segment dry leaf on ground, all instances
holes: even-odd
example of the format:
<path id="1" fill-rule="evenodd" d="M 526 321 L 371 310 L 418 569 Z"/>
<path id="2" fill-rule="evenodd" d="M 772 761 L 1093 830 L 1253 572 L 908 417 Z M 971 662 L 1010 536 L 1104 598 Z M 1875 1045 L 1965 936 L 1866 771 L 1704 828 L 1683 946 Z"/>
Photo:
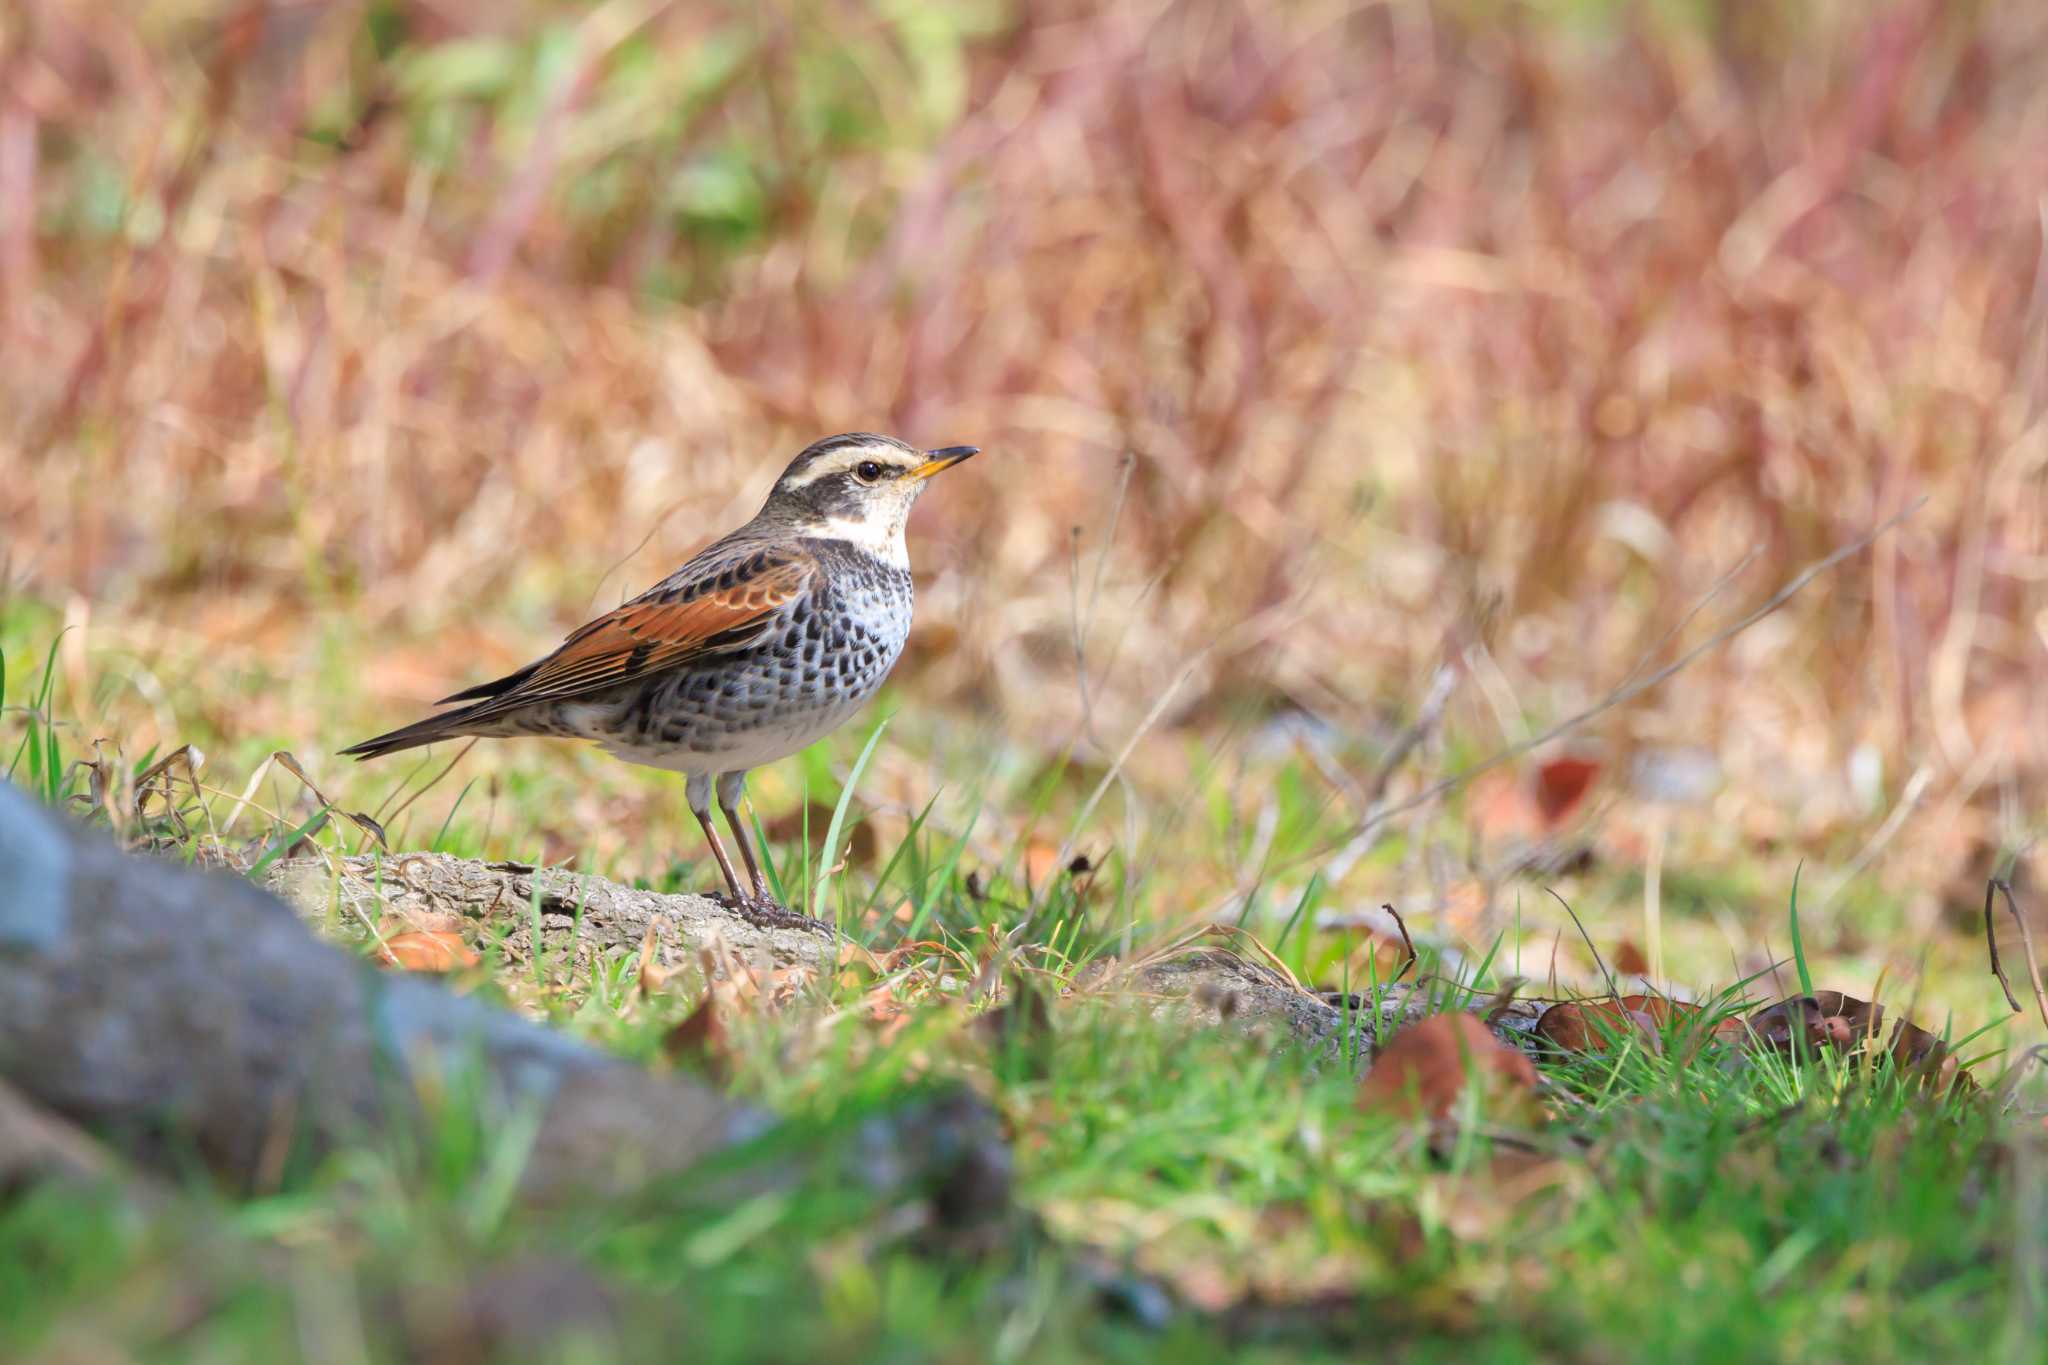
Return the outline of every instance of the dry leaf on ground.
<path id="1" fill-rule="evenodd" d="M 405 932 L 385 937 L 378 957 L 384 965 L 414 972 L 448 972 L 477 965 L 482 959 L 457 933 L 443 930 Z"/>
<path id="2" fill-rule="evenodd" d="M 1884 1030 L 1885 1006 L 1825 989 L 1808 996 L 1793 996 L 1749 1014 L 1746 1025 L 1760 1045 L 1788 1051 L 1798 1044 L 1816 1050 L 1824 1046 L 1843 1055 L 1890 1055 L 1902 1070 L 1936 1083 L 1937 1087 L 1974 1084 L 1942 1039 L 1907 1020 L 1896 1020 L 1888 1034 Z"/>
<path id="3" fill-rule="evenodd" d="M 708 991 L 691 1014 L 670 1029 L 662 1040 L 662 1052 L 670 1061 L 689 1066 L 712 1078 L 722 1080 L 729 1075 L 729 1042 L 727 1029 L 716 1001 L 716 991 Z"/>
<path id="4" fill-rule="evenodd" d="M 1646 1047 L 1661 1051 L 1663 1031 L 1674 1021 L 1693 1021 L 1701 1014 L 1701 1007 L 1659 995 L 1633 994 L 1618 998 L 1610 997 L 1559 1003 L 1548 1008 L 1537 1022 L 1535 1033 L 1553 1046 L 1567 1051 L 1603 1053 L 1633 1029 Z M 1712 1030 L 1714 1036 L 1739 1038 L 1745 1032 L 1741 1018 L 1731 1017 L 1718 1020 Z"/>
<path id="5" fill-rule="evenodd" d="M 1460 1011 L 1429 1016 L 1402 1030 L 1378 1056 L 1358 1089 L 1357 1104 L 1363 1111 L 1443 1119 L 1457 1106 L 1469 1080 L 1480 1087 L 1482 1103 L 1489 1113 L 1536 1117 L 1537 1070 L 1525 1055 L 1500 1042 L 1479 1018 Z"/>
<path id="6" fill-rule="evenodd" d="M 1600 768 L 1599 762 L 1565 754 L 1542 763 L 1536 769 L 1533 795 L 1539 813 L 1547 827 L 1554 830 L 1573 814 L 1583 802 Z"/>

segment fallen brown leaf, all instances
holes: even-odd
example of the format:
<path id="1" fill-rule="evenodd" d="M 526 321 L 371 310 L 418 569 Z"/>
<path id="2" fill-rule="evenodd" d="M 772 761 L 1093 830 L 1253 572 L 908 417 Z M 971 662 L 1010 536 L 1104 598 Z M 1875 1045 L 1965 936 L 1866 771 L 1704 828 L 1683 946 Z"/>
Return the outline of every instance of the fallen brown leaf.
<path id="1" fill-rule="evenodd" d="M 676 974 L 678 969 L 664 967 L 658 960 L 658 948 L 659 930 L 663 921 L 661 915 L 651 918 L 644 932 L 638 955 L 637 982 L 643 996 L 651 995 L 658 991 Z"/>
<path id="2" fill-rule="evenodd" d="M 1358 1089 L 1357 1104 L 1362 1111 L 1441 1119 L 1451 1114 L 1469 1082 L 1480 1087 L 1482 1101 L 1489 1112 L 1536 1116 L 1537 1071 L 1526 1056 L 1500 1042 L 1477 1017 L 1459 1011 L 1429 1016 L 1402 1030 L 1376 1059 Z"/>
<path id="3" fill-rule="evenodd" d="M 1649 962 L 1642 948 L 1631 939 L 1624 938 L 1615 950 L 1613 964 L 1614 970 L 1622 975 L 1639 976 L 1649 972 Z"/>
<path id="4" fill-rule="evenodd" d="M 691 1014 L 670 1029 L 663 1038 L 662 1053 L 672 1062 L 690 1066 L 716 1079 L 726 1079 L 729 1074 L 729 1037 L 714 991 L 708 991 Z"/>
<path id="5" fill-rule="evenodd" d="M 1787 1052 L 1799 1044 L 1814 1050 L 1824 1047 L 1844 1055 L 1889 1056 L 1907 1074 L 1933 1083 L 1937 1090 L 1975 1085 L 1942 1039 L 1907 1020 L 1896 1020 L 1888 1034 L 1884 1030 L 1885 1006 L 1827 989 L 1807 996 L 1794 996 L 1759 1009 L 1748 1016 L 1747 1025 L 1759 1045 Z"/>
<path id="6" fill-rule="evenodd" d="M 1547 828 L 1554 830 L 1572 815 L 1583 802 L 1601 766 L 1597 761 L 1566 755 L 1543 762 L 1535 769 L 1534 798 L 1538 812 Z"/>
<path id="7" fill-rule="evenodd" d="M 1701 1012 L 1700 1007 L 1659 995 L 1633 994 L 1618 998 L 1610 997 L 1560 1003 L 1547 1008 L 1536 1024 L 1536 1035 L 1566 1051 L 1604 1053 L 1631 1029 L 1653 1050 L 1660 1050 L 1663 1031 L 1675 1020 L 1694 1020 Z M 1745 1030 L 1739 1017 L 1719 1019 L 1711 1033 L 1718 1037 L 1740 1037 Z"/>

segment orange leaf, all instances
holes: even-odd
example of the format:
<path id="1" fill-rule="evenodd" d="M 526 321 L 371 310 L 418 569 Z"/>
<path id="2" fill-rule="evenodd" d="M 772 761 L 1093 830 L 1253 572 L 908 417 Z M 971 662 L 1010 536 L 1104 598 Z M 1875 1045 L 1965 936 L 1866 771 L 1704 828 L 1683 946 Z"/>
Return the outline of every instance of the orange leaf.
<path id="1" fill-rule="evenodd" d="M 1490 844 L 1539 838 L 1544 827 L 1541 814 L 1524 784 L 1509 770 L 1497 770 L 1482 776 L 1472 783 L 1466 802 L 1467 816 L 1481 839 Z"/>
<path id="2" fill-rule="evenodd" d="M 477 965 L 482 958 L 455 932 L 443 930 L 406 932 L 386 937 L 379 957 L 384 965 L 415 972 L 446 972 Z"/>
<path id="3" fill-rule="evenodd" d="M 1023 867 L 1026 885 L 1034 890 L 1047 884 L 1057 872 L 1059 865 L 1058 848 L 1050 843 L 1034 840 L 1027 847 L 1023 862 Z"/>

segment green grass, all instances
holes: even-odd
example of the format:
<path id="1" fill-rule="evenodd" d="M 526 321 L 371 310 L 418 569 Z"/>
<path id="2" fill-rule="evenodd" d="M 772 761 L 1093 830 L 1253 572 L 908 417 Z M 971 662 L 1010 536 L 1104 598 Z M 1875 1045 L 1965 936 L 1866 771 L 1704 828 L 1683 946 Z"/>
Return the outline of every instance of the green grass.
<path id="1" fill-rule="evenodd" d="M 1026 887 L 1027 836 L 1059 838 L 1100 770 L 998 762 L 913 811 L 894 840 L 829 877 L 821 908 L 876 951 L 927 942 L 900 971 L 835 973 L 794 1009 L 731 1016 L 721 1082 L 783 1118 L 768 1146 L 803 1157 L 803 1182 L 765 1191 L 724 1177 L 755 1153 L 627 1198 L 538 1211 L 513 1201 L 523 1135 L 451 1094 L 430 1129 L 338 1152 L 249 1197 L 230 1197 L 192 1176 L 146 1204 L 107 1190 L 48 1184 L 0 1194 L 0 1357 L 102 1353 L 177 1360 L 403 1359 L 460 1344 L 485 1359 L 659 1358 L 867 1360 L 1442 1359 L 2039 1359 L 2044 1296 L 2039 1121 L 1999 1113 L 1993 1057 L 1975 1095 L 1934 1099 L 1892 1071 L 1825 1056 L 1740 1056 L 1676 1025 L 1658 1049 L 1624 1036 L 1611 1054 L 1544 1060 L 1553 1120 L 1534 1128 L 1470 1111 L 1441 1133 L 1357 1108 L 1354 1057 L 1316 1066 L 1296 1047 L 1232 1030 L 1190 1034 L 1111 1001 L 1068 1001 L 994 1031 L 966 986 L 999 937 L 1012 946 L 1009 989 L 1045 995 L 1101 958 L 1184 930 L 1188 897 L 1219 892 L 1156 870 L 1177 837 L 1211 844 L 1261 875 L 1241 917 L 1304 980 L 1366 994 L 1381 987 L 1373 961 L 1315 922 L 1327 886 L 1265 880 L 1262 868 L 1329 835 L 1333 815 L 1291 769 L 1264 831 L 1227 801 L 1222 763 L 1178 803 L 1192 827 L 1176 834 L 1171 811 L 1086 876 Z M 936 1235 L 915 1196 L 877 1189 L 867 1121 L 964 1085 L 994 1106 L 1015 1152 L 1017 1219 L 969 1245 Z M 692 971 L 643 999 L 628 952 L 573 978 L 564 962 L 501 975 L 488 956 L 465 987 L 657 1068 L 669 1033 L 700 1001 Z M 394 845 L 519 857 L 581 776 L 537 763 L 449 782 L 394 827 Z M 804 755 L 800 801 L 831 796 L 829 827 L 768 849 L 785 891 L 817 887 L 870 798 L 875 759 L 919 738 L 899 719 L 885 740 L 874 722 Z M 48 801 L 81 807 L 83 745 L 46 646 L 27 670 L 5 655 L 5 734 L 17 777 Z M 1551 928 L 1516 917 L 1453 967 L 1425 933 L 1416 973 L 1442 1007 L 1470 1006 L 1544 958 Z M 235 834 L 265 858 L 309 837 L 341 850 L 360 838 L 308 794 L 275 789 L 274 819 L 248 818 Z M 1781 909 L 1802 984 L 1829 985 L 1829 963 L 1789 892 Z M 186 841 L 199 839 L 227 806 L 181 795 Z M 566 1305 L 518 1318 L 535 1278 L 562 1287 Z M 475 1297 L 512 1322 L 477 1325 L 460 1310 Z M 177 844 L 163 814 L 128 838 Z M 2008 1046 L 2003 1029 L 1965 1041 L 1972 1057 Z M 661 884 L 699 885 L 703 868 L 670 865 Z M 1078 842 L 1101 851 L 1113 823 L 1100 817 Z M 369 948 L 363 925 L 336 921 L 338 936 Z M 1707 1015 L 1757 1002 L 1727 991 Z"/>
<path id="2" fill-rule="evenodd" d="M 2018 1246 L 2038 1234 L 2012 1185 L 2029 1149 L 1978 1104 L 1929 1101 L 1891 1077 L 1794 1059 L 1733 1069 L 1715 1055 L 1685 1065 L 1639 1051 L 1557 1068 L 1558 1083 L 1582 1100 L 1567 1123 L 1437 1148 L 1408 1126 L 1356 1111 L 1349 1077 L 1227 1033 L 1184 1038 L 1122 1010 L 1072 1008 L 1030 1065 L 986 1047 L 958 1011 L 935 1009 L 887 1044 L 844 1030 L 793 1070 L 772 1020 L 741 1031 L 734 1086 L 790 1116 L 781 1139 L 822 1161 L 801 1188 L 731 1197 L 708 1178 L 543 1214 L 507 1203 L 508 1138 L 455 1115 L 416 1143 L 344 1152 L 272 1192 L 236 1203 L 195 1187 L 148 1219 L 101 1192 L 46 1187 L 16 1194 L 0 1210 L 0 1351 L 96 1342 L 186 1359 L 287 1359 L 314 1333 L 337 1332 L 371 1359 L 392 1359 L 492 1269 L 540 1260 L 604 1284 L 617 1310 L 582 1336 L 537 1351 L 543 1359 L 652 1358 L 680 1338 L 702 1359 L 1216 1358 L 1247 1346 L 1278 1359 L 1333 1358 L 1367 1346 L 1419 1359 L 2039 1358 Z M 955 1074 L 991 1094 L 1013 1132 L 1024 1221 L 973 1255 L 925 1242 L 916 1223 L 860 1179 L 859 1120 L 925 1093 L 934 1074 Z M 612 1042 L 632 1052 L 669 1021 L 667 1010 Z"/>

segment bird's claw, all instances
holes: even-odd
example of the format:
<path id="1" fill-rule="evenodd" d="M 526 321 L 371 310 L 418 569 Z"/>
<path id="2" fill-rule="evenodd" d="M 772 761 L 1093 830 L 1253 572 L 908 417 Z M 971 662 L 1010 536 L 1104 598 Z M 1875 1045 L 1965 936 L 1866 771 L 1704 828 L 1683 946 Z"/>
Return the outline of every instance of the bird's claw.
<path id="1" fill-rule="evenodd" d="M 737 895 L 727 892 L 711 893 L 710 899 L 755 925 L 764 928 L 787 928 L 832 931 L 832 926 L 821 920 L 786 907 L 767 894 Z"/>

